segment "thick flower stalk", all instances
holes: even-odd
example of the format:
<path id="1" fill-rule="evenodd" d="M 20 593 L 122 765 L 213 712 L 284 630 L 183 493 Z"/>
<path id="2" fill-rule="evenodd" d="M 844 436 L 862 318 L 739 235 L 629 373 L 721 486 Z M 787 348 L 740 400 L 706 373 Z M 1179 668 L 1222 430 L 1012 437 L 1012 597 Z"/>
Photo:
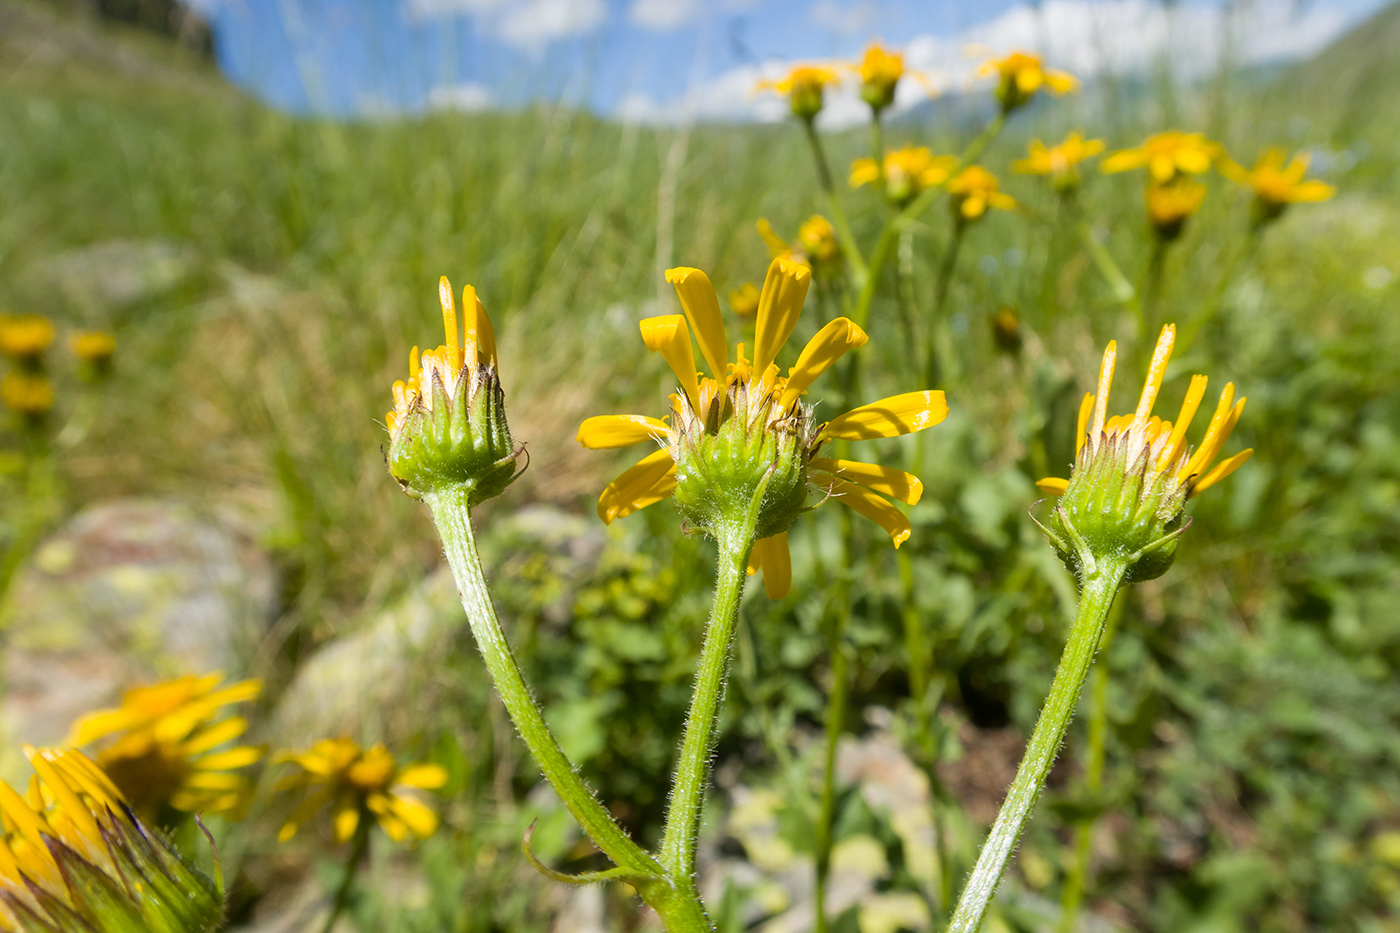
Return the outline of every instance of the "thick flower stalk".
<path id="1" fill-rule="evenodd" d="M 1019 174 L 1037 175 L 1048 178 L 1057 192 L 1071 192 L 1078 188 L 1082 180 L 1080 165 L 1103 152 L 1106 143 L 1100 139 L 1085 139 L 1080 131 L 1073 131 L 1059 144 L 1048 147 L 1039 139 L 1033 139 L 1029 144 L 1027 157 L 1013 163 L 1012 170 Z"/>
<path id="2" fill-rule="evenodd" d="M 958 157 L 950 155 L 934 155 L 928 147 L 910 147 L 886 152 L 879 164 L 872 158 L 859 158 L 853 161 L 848 181 L 852 188 L 882 183 L 884 196 L 894 205 L 903 208 L 924 192 L 943 184 L 951 177 L 958 164 Z"/>
<path id="3" fill-rule="evenodd" d="M 1044 67 L 1040 56 L 1022 51 L 1014 51 L 1006 56 L 987 60 L 978 69 L 977 76 L 995 76 L 997 80 L 996 96 L 1005 115 L 1027 104 L 1040 90 L 1046 90 L 1057 96 L 1078 91 L 1080 84 L 1075 77 L 1065 72 Z"/>
<path id="4" fill-rule="evenodd" d="M 223 889 L 183 859 L 162 836 L 142 825 L 107 775 L 78 750 L 24 748 L 36 774 L 24 796 L 0 781 L 0 931 L 23 933 L 205 933 L 221 928 L 223 917 Z"/>
<path id="5" fill-rule="evenodd" d="M 1256 225 L 1262 225 L 1278 219 L 1289 205 L 1300 203 L 1320 202 L 1333 198 L 1336 188 L 1324 182 L 1306 179 L 1310 158 L 1307 153 L 1296 154 L 1289 162 L 1284 149 L 1272 148 L 1262 154 L 1252 169 L 1247 169 L 1228 159 L 1222 160 L 1219 167 L 1222 174 L 1252 191 L 1254 195 L 1253 208 Z"/>
<path id="6" fill-rule="evenodd" d="M 251 679 L 225 685 L 222 672 L 200 676 L 189 676 L 153 685 L 134 688 L 124 693 L 120 706 L 87 714 L 73 724 L 68 740 L 74 746 L 99 744 L 95 760 L 138 812 L 155 819 L 171 809 L 188 813 L 227 813 L 239 810 L 249 799 L 252 785 L 240 770 L 261 760 L 265 749 L 251 745 L 229 746 L 247 731 L 248 723 L 244 717 L 223 715 L 227 707 L 256 699 L 261 690 L 261 681 Z"/>
<path id="7" fill-rule="evenodd" d="M 1080 591 L 1080 604 L 1048 696 L 1017 773 L 955 910 L 949 933 L 973 933 L 978 929 L 1037 799 L 1062 742 L 1100 642 L 1114 598 L 1123 583 L 1154 578 L 1166 571 L 1174 559 L 1178 538 L 1186 527 L 1183 516 L 1186 501 L 1226 477 L 1250 457 L 1250 449 L 1215 463 L 1243 411 L 1244 399 L 1235 400 L 1234 384 L 1227 384 L 1201 441 L 1193 450 L 1186 444 L 1186 434 L 1206 391 L 1206 377 L 1194 375 L 1175 425 L 1152 414 L 1172 350 L 1176 328 L 1168 324 L 1159 338 L 1135 411 L 1110 418 L 1106 409 L 1116 360 L 1116 343 L 1110 342 L 1102 360 L 1097 392 L 1085 398 L 1078 417 L 1078 453 L 1069 479 L 1047 478 L 1038 482 L 1042 490 L 1059 496 L 1050 521 L 1043 529 L 1076 576 Z"/>

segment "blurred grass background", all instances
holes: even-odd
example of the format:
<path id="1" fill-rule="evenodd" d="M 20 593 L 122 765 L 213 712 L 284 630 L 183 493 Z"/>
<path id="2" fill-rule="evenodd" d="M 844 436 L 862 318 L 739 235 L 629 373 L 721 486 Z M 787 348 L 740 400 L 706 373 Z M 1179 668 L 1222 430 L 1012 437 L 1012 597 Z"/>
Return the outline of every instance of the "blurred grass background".
<path id="1" fill-rule="evenodd" d="M 226 86 L 209 63 L 163 40 L 26 0 L 2 0 L 0 25 L 0 308 L 43 313 L 67 325 L 113 328 L 119 357 L 90 439 L 62 463 L 66 512 L 113 496 L 167 495 L 247 515 L 279 568 L 277 615 L 248 664 L 278 691 L 313 654 L 418 589 L 439 558 L 427 515 L 384 474 L 380 423 L 410 346 L 437 342 L 436 276 L 475 285 L 497 325 L 511 424 L 532 458 L 524 480 L 481 512 L 505 619 L 563 740 L 634 831 L 654 836 L 710 587 L 707 544 L 680 538 L 668 504 L 598 534 L 591 500 L 625 461 L 579 449 L 572 432 L 587 414 L 658 410 L 672 378 L 637 340 L 636 321 L 670 302 L 658 270 L 679 263 L 708 269 L 722 295 L 767 267 L 758 216 L 788 233 L 822 204 L 803 139 L 793 126 L 634 127 L 543 104 L 513 113 L 441 114 L 340 123 L 275 114 Z M 1256 447 L 1252 462 L 1199 503 L 1175 570 L 1125 599 L 1121 632 L 1099 662 L 1109 669 L 1108 792 L 1089 801 L 1081 791 L 1077 725 L 1020 857 L 1000 924 L 1049 930 L 1075 815 L 1102 810 L 1088 923 L 1149 930 L 1400 930 L 1400 366 L 1400 64 L 1400 7 L 1392 7 L 1318 57 L 1284 72 L 1173 90 L 1181 126 L 1208 129 L 1247 165 L 1262 146 L 1315 147 L 1315 167 L 1341 191 L 1332 203 L 1295 207 L 1241 263 L 1248 197 L 1219 178 L 1168 262 L 1160 319 L 1190 322 L 1225 282 L 1221 310 L 1174 362 L 1163 408 L 1179 404 L 1188 371 L 1235 382 L 1251 401 L 1231 448 Z M 1154 86 L 1115 86 L 1020 114 L 986 160 L 1025 207 L 969 231 L 947 305 L 956 368 L 944 374 L 953 415 L 921 438 L 926 496 L 911 512 L 917 600 L 939 670 L 942 773 L 958 800 L 965 871 L 1010 772 L 1058 657 L 1072 585 L 1024 512 L 1038 498 L 1031 481 L 1069 463 L 1074 415 L 1107 339 L 1121 339 L 1119 401 L 1136 391 L 1146 349 L 1080 243 L 1056 216 L 1053 194 L 1007 169 L 1032 134 L 1050 140 L 1077 126 L 1122 147 L 1163 126 L 1165 99 Z M 540 805 L 530 764 L 512 745 L 469 644 L 459 640 L 396 741 L 442 759 L 455 773 L 445 830 L 413 855 L 383 861 L 356 913 L 361 930 L 545 930 L 560 898 L 518 858 L 518 834 Z M 836 518 L 823 509 L 794 530 L 794 595 L 776 605 L 749 594 L 720 750 L 718 807 L 736 784 L 810 791 L 810 754 L 826 698 L 825 568 L 836 564 Z M 866 535 L 873 570 L 858 570 L 852 640 L 859 652 L 849 729 L 856 736 L 904 722 L 903 595 L 889 548 Z M 1081 215 L 1133 279 L 1147 260 L 1139 178 L 1087 175 Z M 865 362 L 869 398 L 908 388 L 914 373 L 890 287 L 874 307 Z M 890 137 L 957 152 L 983 114 L 966 102 L 891 127 Z M 880 839 L 894 863 L 881 889 L 918 888 L 887 818 L 846 794 L 837 831 Z M 941 205 L 926 217 L 912 256 L 922 306 L 950 225 Z M 285 856 L 268 849 L 249 856 L 242 908 L 251 916 Z M 594 547 L 569 553 L 521 531 L 520 509 Z M 863 193 L 845 199 L 864 243 L 878 232 L 882 207 Z M 863 133 L 828 138 L 836 167 L 865 152 Z M 1020 321 L 1014 340 L 995 340 L 991 316 L 1006 308 Z M 560 823 L 554 859 L 589 864 Z M 630 929 L 638 920 L 614 890 L 609 928 Z M 837 311 L 811 301 L 799 338 Z M 796 851 L 812 845 L 790 813 L 784 829 Z"/>

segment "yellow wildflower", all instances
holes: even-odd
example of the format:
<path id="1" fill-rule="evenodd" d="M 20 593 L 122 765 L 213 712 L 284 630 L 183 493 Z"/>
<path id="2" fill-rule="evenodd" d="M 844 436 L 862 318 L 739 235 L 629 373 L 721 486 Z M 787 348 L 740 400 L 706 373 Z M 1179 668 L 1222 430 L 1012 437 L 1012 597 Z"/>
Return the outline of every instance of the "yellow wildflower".
<path id="1" fill-rule="evenodd" d="M 9 410 L 17 414 L 36 419 L 48 413 L 54 405 L 55 394 L 52 382 L 45 375 L 23 372 L 10 372 L 0 379 L 0 402 Z"/>
<path id="2" fill-rule="evenodd" d="M 947 182 L 947 187 L 952 199 L 951 205 L 959 222 L 971 222 L 980 219 L 990 207 L 1012 211 L 1016 206 L 1015 199 L 999 190 L 999 183 L 995 176 L 980 166 L 973 165 L 964 169 Z"/>
<path id="3" fill-rule="evenodd" d="M 1206 194 L 1206 186 L 1186 176 L 1182 176 L 1171 182 L 1164 184 L 1149 182 L 1145 195 L 1148 217 L 1155 233 L 1164 241 L 1175 240 L 1180 234 L 1186 221 L 1200 209 Z"/>
<path id="4" fill-rule="evenodd" d="M 1200 133 L 1171 130 L 1152 135 L 1137 147 L 1120 150 L 1108 155 L 1101 164 L 1101 170 L 1106 173 L 1114 173 L 1144 167 L 1148 169 L 1151 180 L 1158 184 L 1166 184 L 1182 176 L 1204 173 L 1225 156 L 1222 147 Z"/>
<path id="5" fill-rule="evenodd" d="M 879 182 L 883 170 L 886 197 L 895 204 L 906 205 L 924 191 L 944 183 L 952 174 L 957 164 L 957 157 L 949 155 L 934 156 L 929 148 L 910 146 L 884 153 L 883 166 L 878 166 L 872 158 L 859 158 L 853 161 L 849 181 L 852 188 Z"/>
<path id="6" fill-rule="evenodd" d="M 906 68 L 903 53 L 888 50 L 876 41 L 868 46 L 860 62 L 846 66 L 859 74 L 861 79 L 861 97 L 877 115 L 894 102 L 898 83 L 904 76 L 909 75 L 919 80 L 932 95 L 934 88 L 926 76 Z"/>
<path id="7" fill-rule="evenodd" d="M 446 785 L 448 774 L 440 765 L 423 763 L 400 767 L 382 743 L 365 749 L 348 738 L 318 741 L 310 750 L 280 753 L 278 760 L 291 762 L 302 770 L 279 781 L 278 790 L 314 788 L 279 831 L 279 841 L 288 841 L 306 821 L 328 804 L 332 810 L 333 838 L 338 844 L 352 839 L 364 821 L 373 818 L 394 841 L 401 842 L 411 835 L 424 839 L 432 835 L 440 823 L 435 813 L 411 794 L 411 789 L 436 790 Z"/>
<path id="8" fill-rule="evenodd" d="M 1044 68 L 1040 55 L 1019 51 L 1015 51 L 1003 57 L 987 59 L 978 69 L 977 76 L 997 75 L 998 79 L 996 94 L 1005 114 L 1027 103 L 1043 87 L 1056 95 L 1075 92 L 1079 89 L 1079 81 L 1070 74 L 1052 69 Z"/>
<path id="9" fill-rule="evenodd" d="M 151 816 L 168 806 L 180 811 L 217 813 L 236 810 L 246 802 L 252 788 L 246 776 L 235 772 L 262 759 L 264 749 L 246 745 L 220 749 L 245 733 L 249 725 L 243 716 L 221 716 L 226 707 L 253 700 L 260 694 L 261 681 L 251 679 L 224 685 L 224 674 L 217 672 L 201 676 L 188 676 L 126 691 L 119 707 L 91 712 L 74 723 L 67 743 L 82 746 L 106 739 L 96 756 L 96 761 L 138 810 Z"/>
<path id="10" fill-rule="evenodd" d="M 648 348 L 663 355 L 679 381 L 680 391 L 672 395 L 672 423 L 643 415 L 598 416 L 587 419 L 578 430 L 578 442 L 591 449 L 619 448 L 646 442 L 660 447 L 610 483 L 598 500 L 597 514 L 608 523 L 673 495 L 686 524 L 714 534 L 711 507 L 720 498 L 731 504 L 766 489 L 749 571 L 763 570 L 767 593 L 775 599 L 788 593 L 791 575 L 786 528 L 805 507 L 810 488 L 851 508 L 885 528 L 896 547 L 910 536 L 910 522 L 885 496 L 914 504 L 923 488 L 917 478 L 887 466 L 818 457 L 827 441 L 894 437 L 934 426 L 947 415 L 943 392 L 912 392 L 862 406 L 819 425 L 801 398 L 813 381 L 850 349 L 865 345 L 869 337 L 849 319 L 838 318 L 819 330 L 783 377 L 775 359 L 797 323 L 810 283 L 810 270 L 789 260 L 775 259 L 770 267 L 757 310 L 755 355 L 751 361 L 740 343 L 731 364 L 715 292 L 704 272 L 689 267 L 669 270 L 666 277 L 676 288 L 685 313 L 642 320 L 641 333 Z M 691 339 L 693 333 L 711 375 L 697 374 Z"/>
<path id="11" fill-rule="evenodd" d="M 1285 166 L 1286 152 L 1279 148 L 1271 148 L 1261 155 L 1252 169 L 1246 169 L 1229 159 L 1224 159 L 1220 165 L 1220 172 L 1232 180 L 1248 187 L 1254 192 L 1256 208 L 1260 221 L 1275 220 L 1288 205 L 1296 203 L 1318 202 L 1330 199 L 1337 192 L 1333 186 L 1317 180 L 1304 180 L 1310 160 L 1309 154 L 1299 153 Z"/>
<path id="12" fill-rule="evenodd" d="M 16 361 L 35 361 L 52 345 L 54 337 L 54 325 L 45 317 L 33 314 L 0 315 L 0 353 Z"/>
<path id="13" fill-rule="evenodd" d="M 788 98 L 791 112 L 800 119 L 811 120 L 820 112 L 824 104 L 824 91 L 827 86 L 837 83 L 840 79 L 839 71 L 832 67 L 820 65 L 798 65 L 791 68 L 788 74 L 780 79 L 759 81 L 755 90 L 772 90 Z"/>
<path id="14" fill-rule="evenodd" d="M 1027 158 L 1013 162 L 1013 169 L 1016 173 L 1048 176 L 1057 190 L 1067 191 L 1077 187 L 1080 181 L 1079 164 L 1103 152 L 1105 145 L 1102 139 L 1086 140 L 1079 131 L 1073 131 L 1057 146 L 1047 147 L 1040 139 L 1033 139 L 1030 144 Z"/>
<path id="15" fill-rule="evenodd" d="M 758 307 L 760 295 L 758 287 L 753 282 L 744 282 L 739 288 L 729 292 L 728 297 L 730 308 L 737 315 L 746 317 L 755 313 Z"/>
<path id="16" fill-rule="evenodd" d="M 79 360 L 94 365 L 104 365 L 110 361 L 115 352 L 116 342 L 113 334 L 106 331 L 75 331 L 69 335 L 68 341 L 70 350 Z"/>
<path id="17" fill-rule="evenodd" d="M 834 226 L 825 218 L 820 215 L 812 215 L 799 226 L 796 243 L 790 243 L 777 233 L 766 218 L 761 218 L 755 223 L 759 233 L 769 247 L 773 258 L 784 258 L 806 266 L 821 275 L 829 271 L 842 257 Z"/>

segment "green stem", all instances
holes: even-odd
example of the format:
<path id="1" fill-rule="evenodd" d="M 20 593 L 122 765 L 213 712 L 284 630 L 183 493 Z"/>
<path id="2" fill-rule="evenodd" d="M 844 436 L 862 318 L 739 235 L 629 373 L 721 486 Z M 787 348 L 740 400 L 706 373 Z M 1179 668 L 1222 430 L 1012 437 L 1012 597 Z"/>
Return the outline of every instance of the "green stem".
<path id="1" fill-rule="evenodd" d="M 502 702 L 539 768 L 586 835 L 620 868 L 634 874 L 633 883 L 673 933 L 707 933 L 711 928 L 690 879 L 667 877 L 660 863 L 629 838 L 578 774 L 553 735 L 522 676 L 497 617 L 483 573 L 472 530 L 468 505 L 468 489 L 454 488 L 424 496 L 442 540 L 475 641 Z"/>
<path id="2" fill-rule="evenodd" d="M 929 315 L 926 354 L 926 385 L 938 385 L 939 365 L 939 345 L 940 327 L 944 323 L 941 316 L 951 283 L 967 225 L 960 217 L 956 217 L 951 239 L 940 264 L 937 274 L 934 302 Z"/>
<path id="3" fill-rule="evenodd" d="M 979 928 L 1031 813 L 1061 744 L 1093 661 L 1110 609 L 1127 567 L 1103 561 L 1082 583 L 1079 607 L 1047 698 L 1020 766 L 959 901 L 947 933 L 974 933 Z"/>
<path id="4" fill-rule="evenodd" d="M 374 817 L 366 808 L 362 807 L 353 839 L 350 852 L 344 867 L 344 874 L 335 894 L 330 915 L 321 929 L 321 933 L 330 933 L 348 905 L 353 888 L 356 875 L 368 852 L 371 828 L 374 824 Z"/>
<path id="5" fill-rule="evenodd" d="M 1137 291 L 1106 248 L 1097 238 L 1088 224 L 1081 224 L 1079 228 L 1080 237 L 1100 273 L 1108 283 L 1116 301 L 1140 317 L 1140 299 Z"/>
<path id="6" fill-rule="evenodd" d="M 756 488 L 745 515 L 734 515 L 714 530 L 719 552 L 716 591 L 698 665 L 696 680 L 672 787 L 670 808 L 664 826 L 659 859 L 674 880 L 694 887 L 696 845 L 705 789 L 708 782 L 714 728 L 729 666 L 730 649 L 762 501 L 768 483 L 767 476 Z"/>
<path id="7" fill-rule="evenodd" d="M 959 165 L 963 167 L 973 164 L 979 159 L 1004 128 L 1007 117 L 1006 112 L 1000 112 L 983 130 L 980 134 L 971 141 L 959 157 Z"/>
<path id="8" fill-rule="evenodd" d="M 1203 328 L 1213 321 L 1221 306 L 1229 285 L 1234 281 L 1237 271 L 1242 264 L 1247 266 L 1257 250 L 1260 239 L 1260 226 L 1252 222 L 1243 246 L 1235 250 L 1215 287 L 1200 310 L 1183 329 L 1177 341 L 1178 354 L 1184 354 L 1194 342 Z"/>
<path id="9" fill-rule="evenodd" d="M 843 599 L 838 604 L 837 622 L 833 627 L 831 650 L 833 682 L 826 715 L 822 786 L 816 836 L 815 895 L 815 933 L 826 933 L 828 926 L 825 901 L 831 860 L 836 793 L 835 766 L 840 735 L 843 728 L 849 688 L 849 659 L 843 642 L 850 612 L 847 601 Z"/>
<path id="10" fill-rule="evenodd" d="M 868 273 L 867 265 L 860 252 L 859 247 L 852 233 L 837 195 L 832 175 L 813 118 L 802 121 L 816 165 L 820 184 L 828 199 L 832 220 L 845 255 L 856 281 L 863 283 Z"/>
<path id="11" fill-rule="evenodd" d="M 1152 331 L 1156 324 L 1156 309 L 1159 301 L 1164 275 L 1167 242 L 1159 237 L 1154 242 L 1144 274 L 1143 286 L 1140 290 L 1141 300 L 1137 308 L 1139 317 L 1139 340 L 1148 341 L 1154 337 Z"/>
<path id="12" fill-rule="evenodd" d="M 883 162 L 884 147 L 883 138 L 883 127 L 879 110 L 875 110 L 872 115 L 871 128 L 871 157 L 876 167 L 878 178 L 877 191 L 884 192 L 886 179 Z"/>

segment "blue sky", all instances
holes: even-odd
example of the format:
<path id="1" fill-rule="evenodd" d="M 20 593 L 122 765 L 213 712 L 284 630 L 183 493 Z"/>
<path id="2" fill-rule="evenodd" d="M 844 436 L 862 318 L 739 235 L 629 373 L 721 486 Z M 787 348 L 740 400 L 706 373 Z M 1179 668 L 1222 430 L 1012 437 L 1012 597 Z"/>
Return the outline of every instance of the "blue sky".
<path id="1" fill-rule="evenodd" d="M 200 0 L 214 25 L 217 58 L 230 79 L 276 106 L 298 112 L 367 115 L 448 107 L 471 109 L 517 105 L 535 99 L 563 100 L 638 121 L 673 122 L 688 119 L 778 119 L 783 115 L 778 101 L 749 93 L 755 80 L 778 73 L 787 61 L 855 57 L 872 38 L 907 49 L 910 64 L 929 72 L 953 90 L 970 82 L 977 49 L 1037 48 L 1053 63 L 1087 77 L 1100 70 L 1129 71 L 1151 62 L 1159 49 L 1168 48 L 1181 74 L 1206 73 L 1216 65 L 1227 22 L 1221 0 L 1182 0 L 1167 14 L 1158 0 L 1044 0 L 1035 6 L 1020 0 L 420 0 Z M 1240 58 L 1250 61 L 1304 58 L 1384 4 L 1385 0 L 1245 0 L 1228 23 Z M 825 118 L 835 125 L 860 110 L 853 99 L 836 101 Z M 900 104 L 913 105 L 922 92 L 911 82 Z"/>

